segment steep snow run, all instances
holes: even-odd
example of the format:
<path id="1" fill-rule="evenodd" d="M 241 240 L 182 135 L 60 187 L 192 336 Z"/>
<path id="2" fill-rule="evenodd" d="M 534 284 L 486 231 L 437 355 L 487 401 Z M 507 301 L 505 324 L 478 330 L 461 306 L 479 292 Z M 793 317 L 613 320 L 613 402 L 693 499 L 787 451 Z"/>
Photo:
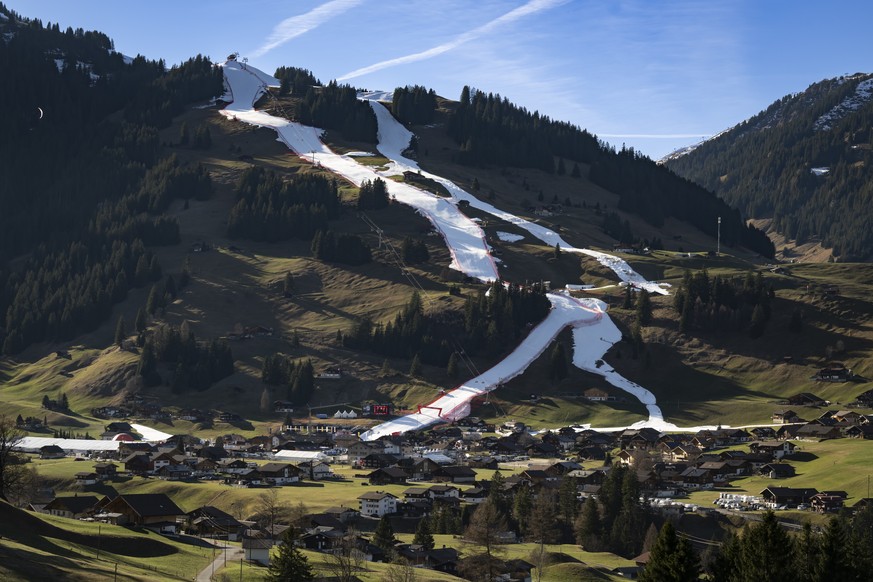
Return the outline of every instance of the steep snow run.
<path id="1" fill-rule="evenodd" d="M 250 66 L 245 66 L 235 61 L 229 61 L 224 64 L 225 77 L 233 102 L 221 111 L 224 116 L 258 126 L 273 128 L 278 134 L 280 140 L 299 156 L 343 176 L 359 187 L 366 180 L 374 180 L 381 177 L 373 168 L 356 163 L 353 156 L 345 156 L 334 153 L 320 139 L 322 130 L 297 123 L 253 109 L 253 105 L 269 86 L 277 86 L 279 81 Z M 444 238 L 453 256 L 452 268 L 483 281 L 493 281 L 499 278 L 497 269 L 484 238 L 484 233 L 478 225 L 463 214 L 452 201 L 415 188 L 407 184 L 386 180 L 386 186 L 390 195 L 399 202 L 410 205 L 431 222 Z"/>
<path id="2" fill-rule="evenodd" d="M 455 204 L 461 201 L 465 201 L 475 208 L 521 228 L 543 242 L 551 246 L 559 245 L 563 251 L 588 255 L 615 272 L 619 279 L 650 292 L 667 295 L 668 284 L 650 282 L 638 274 L 621 258 L 591 249 L 573 247 L 553 231 L 543 226 L 501 210 L 490 204 L 480 200 L 451 181 L 437 175 L 421 170 L 416 162 L 403 156 L 403 152 L 407 149 L 413 136 L 403 125 L 398 122 L 382 104 L 371 100 L 370 103 L 377 117 L 378 125 L 379 152 L 394 162 L 393 172 L 400 173 L 406 170 L 415 171 L 441 184 L 449 191 Z"/>
<path id="3" fill-rule="evenodd" d="M 398 201 L 412 206 L 431 221 L 443 236 L 454 258 L 452 267 L 483 281 L 498 280 L 499 275 L 480 227 L 459 211 L 458 204 L 464 200 L 474 207 L 517 226 L 549 245 L 560 245 L 564 251 L 590 255 L 614 271 L 620 280 L 655 293 L 667 294 L 666 285 L 647 281 L 620 258 L 594 250 L 573 247 L 551 230 L 482 202 L 447 179 L 422 171 L 415 162 L 403 156 L 413 136 L 375 99 L 384 99 L 385 93 L 360 94 L 360 98 L 369 100 L 378 121 L 378 151 L 392 162 L 387 171 L 380 173 L 355 161 L 355 155 L 339 155 L 331 151 L 320 139 L 322 131 L 253 109 L 253 105 L 269 86 L 276 86 L 279 81 L 251 67 L 230 60 L 224 66 L 228 94 L 234 101 L 221 112 L 227 117 L 276 130 L 280 140 L 301 157 L 321 165 L 359 185 L 365 180 L 401 173 L 405 170 L 418 171 L 443 185 L 451 195 L 450 199 L 441 198 L 408 185 L 386 180 L 389 193 Z M 606 313 L 606 305 L 596 299 L 576 299 L 565 293 L 548 293 L 551 309 L 546 319 L 536 326 L 513 352 L 494 367 L 438 398 L 415 413 L 380 424 L 361 436 L 369 441 L 384 435 L 420 429 L 439 422 L 456 420 L 469 414 L 472 400 L 490 391 L 523 372 L 548 346 L 563 328 L 573 326 L 574 348 L 573 363 L 580 368 L 602 376 L 613 385 L 639 398 L 649 411 L 649 418 L 634 425 L 660 428 L 676 428 L 665 421 L 653 394 L 644 388 L 624 378 L 603 362 L 602 357 L 613 344 L 621 339 L 621 334 Z"/>

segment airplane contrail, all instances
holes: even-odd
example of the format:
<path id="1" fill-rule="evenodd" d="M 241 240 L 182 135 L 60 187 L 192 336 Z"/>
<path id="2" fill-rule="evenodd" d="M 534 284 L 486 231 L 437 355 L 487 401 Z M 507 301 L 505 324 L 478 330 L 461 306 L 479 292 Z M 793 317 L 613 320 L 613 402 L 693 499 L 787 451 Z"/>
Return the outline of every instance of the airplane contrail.
<path id="1" fill-rule="evenodd" d="M 531 0 L 525 4 L 485 24 L 461 34 L 447 42 L 420 52 L 379 62 L 353 71 L 337 78 L 337 81 L 343 81 L 395 66 L 429 59 L 452 50 L 466 43 L 491 32 L 501 26 L 533 14 L 564 4 L 568 0 Z"/>
<path id="2" fill-rule="evenodd" d="M 261 56 L 281 45 L 319 26 L 326 21 L 359 5 L 364 0 L 332 0 L 313 9 L 307 13 L 287 18 L 276 26 L 263 45 L 254 51 L 250 56 L 255 57 Z"/>

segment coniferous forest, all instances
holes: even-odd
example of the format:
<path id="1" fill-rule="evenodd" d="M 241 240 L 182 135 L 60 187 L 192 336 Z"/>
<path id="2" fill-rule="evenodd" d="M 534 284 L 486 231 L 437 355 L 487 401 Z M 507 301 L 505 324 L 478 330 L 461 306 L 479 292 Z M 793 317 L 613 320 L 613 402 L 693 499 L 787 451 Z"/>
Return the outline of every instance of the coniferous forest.
<path id="1" fill-rule="evenodd" d="M 128 61 L 113 50 L 112 41 L 104 34 L 23 19 L 11 11 L 3 26 L 6 41 L 0 44 L 0 66 L 10 78 L 16 78 L 15 91 L 0 91 L 0 105 L 5 113 L 0 120 L 0 234 L 0 313 L 4 314 L 0 335 L 4 353 L 16 353 L 35 341 L 69 339 L 94 328 L 110 314 L 112 304 L 123 299 L 129 289 L 160 277 L 160 267 L 144 245 L 176 244 L 180 238 L 175 220 L 160 216 L 173 198 L 207 198 L 211 192 L 210 178 L 201 168 L 184 166 L 164 154 L 156 132 L 192 101 L 208 99 L 222 92 L 222 75 L 202 55 L 166 70 L 165 63 L 138 57 Z M 23 265 L 11 270 L 8 261 L 30 250 Z"/>
<path id="2" fill-rule="evenodd" d="M 497 282 L 476 296 L 467 298 L 463 316 L 455 312 L 426 313 L 419 294 L 414 293 L 408 304 L 396 316 L 393 322 L 384 324 L 365 318 L 358 322 L 343 338 L 345 347 L 371 350 L 379 354 L 391 357 L 409 358 L 418 357 L 422 363 L 438 366 L 446 366 L 453 352 L 463 349 L 467 354 L 493 357 L 518 343 L 528 325 L 538 323 L 549 312 L 550 304 L 541 287 L 522 288 Z"/>
<path id="3" fill-rule="evenodd" d="M 274 172 L 258 167 L 253 167 L 246 170 L 239 179 L 236 192 L 238 201 L 229 214 L 227 232 L 231 238 L 240 237 L 271 242 L 292 239 L 310 240 L 316 232 L 327 228 L 328 220 L 337 218 L 341 212 L 337 181 L 314 174 L 300 174 L 286 181 Z"/>
<path id="4" fill-rule="evenodd" d="M 487 94 L 464 87 L 457 110 L 451 114 L 447 127 L 449 134 L 461 147 L 456 161 L 466 165 L 483 165 L 492 164 L 534 168 L 551 173 L 560 170 L 564 158 L 580 163 L 591 164 L 590 179 L 595 183 L 620 195 L 619 208 L 637 214 L 654 226 L 660 227 L 669 216 L 689 223 L 711 236 L 716 236 L 717 220 L 721 216 L 722 241 L 730 246 L 742 245 L 766 257 L 774 256 L 775 250 L 772 243 L 763 232 L 746 224 L 739 212 L 703 188 L 677 175 L 631 149 L 616 150 L 598 141 L 595 136 L 571 124 L 555 121 L 517 106 L 498 95 Z"/>
<path id="5" fill-rule="evenodd" d="M 377 124 L 376 117 L 368 103 L 357 99 L 357 90 L 351 86 L 338 84 L 333 81 L 327 85 L 317 88 L 310 87 L 303 98 L 297 105 L 297 120 L 304 124 L 326 129 L 338 130 L 346 140 L 376 143 Z"/>
<path id="6" fill-rule="evenodd" d="M 819 239 L 840 260 L 868 260 L 873 246 L 873 232 L 868 228 L 870 207 L 873 203 L 873 182 L 870 178 L 870 169 L 873 165 L 873 129 L 873 101 L 869 100 L 846 116 L 826 122 L 824 116 L 848 97 L 852 97 L 860 83 L 871 78 L 868 74 L 831 79 L 812 84 L 806 91 L 782 98 L 760 113 L 684 155 L 670 158 L 665 163 L 670 169 L 716 193 L 749 217 L 773 219 L 776 230 L 801 244 Z M 812 168 L 826 168 L 827 172 L 816 176 Z"/>

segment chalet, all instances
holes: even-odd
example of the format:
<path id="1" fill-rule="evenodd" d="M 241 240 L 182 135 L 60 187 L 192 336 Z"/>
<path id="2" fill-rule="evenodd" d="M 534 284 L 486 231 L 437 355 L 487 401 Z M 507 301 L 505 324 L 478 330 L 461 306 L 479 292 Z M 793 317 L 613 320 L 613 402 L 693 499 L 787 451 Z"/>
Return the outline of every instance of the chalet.
<path id="1" fill-rule="evenodd" d="M 212 506 L 203 506 L 192 511 L 187 514 L 187 527 L 196 535 L 204 537 L 221 538 L 236 541 L 245 526 L 232 516 L 219 509 Z"/>
<path id="2" fill-rule="evenodd" d="M 311 480 L 320 480 L 333 478 L 334 474 L 329 465 L 320 461 L 312 460 L 314 461 L 303 462 L 298 464 L 298 468 L 302 471 L 301 477 L 310 479 Z"/>
<path id="3" fill-rule="evenodd" d="M 168 496 L 162 493 L 152 493 L 150 494 L 128 494 L 120 495 L 105 504 L 101 501 L 101 510 L 106 513 L 119 513 L 122 517 L 118 520 L 119 524 L 129 524 L 158 529 L 162 532 L 175 533 L 177 519 L 186 515 Z"/>
<path id="4" fill-rule="evenodd" d="M 377 469 L 366 476 L 370 484 L 375 485 L 398 484 L 405 484 L 408 476 L 406 471 L 399 467 L 393 466 Z"/>
<path id="5" fill-rule="evenodd" d="M 845 437 L 850 438 L 867 439 L 865 440 L 873 439 L 873 425 L 867 424 L 857 425 L 851 426 L 841 429 Z"/>
<path id="6" fill-rule="evenodd" d="M 413 463 L 411 470 L 411 477 L 420 480 L 427 480 L 431 479 L 435 471 L 440 469 L 441 465 L 432 459 L 425 457 Z"/>
<path id="7" fill-rule="evenodd" d="M 433 499 L 459 499 L 460 490 L 456 487 L 449 485 L 433 485 L 428 490 L 429 496 Z"/>
<path id="8" fill-rule="evenodd" d="M 560 461 L 551 465 L 544 470 L 549 477 L 560 477 L 566 475 L 571 472 L 577 470 L 581 470 L 582 466 L 578 463 L 570 461 Z"/>
<path id="9" fill-rule="evenodd" d="M 190 479 L 193 473 L 192 469 L 188 465 L 180 464 L 174 464 L 170 465 L 164 465 L 154 471 L 154 474 L 161 479 L 171 481 L 178 481 Z"/>
<path id="10" fill-rule="evenodd" d="M 386 453 L 371 453 L 359 460 L 357 464 L 362 467 L 369 468 L 379 468 L 388 467 L 396 464 L 401 459 L 396 455 L 390 455 Z"/>
<path id="11" fill-rule="evenodd" d="M 464 466 L 442 466 L 433 473 L 433 480 L 440 482 L 467 483 L 473 483 L 476 479 L 476 472 L 471 468 Z"/>
<path id="12" fill-rule="evenodd" d="M 97 475 L 99 480 L 105 480 L 112 479 L 116 476 L 117 472 L 117 465 L 113 463 L 108 463 L 102 462 L 94 465 L 94 471 Z"/>
<path id="13" fill-rule="evenodd" d="M 660 433 L 654 429 L 646 427 L 638 430 L 629 429 L 622 432 L 619 436 L 620 445 L 622 449 L 627 449 L 632 450 L 636 449 L 647 450 L 654 447 L 657 443 L 660 437 Z"/>
<path id="14" fill-rule="evenodd" d="M 835 494 L 828 492 L 821 492 L 811 497 L 809 501 L 810 507 L 815 511 L 822 513 L 838 512 L 843 506 L 845 497 L 843 495 Z"/>
<path id="15" fill-rule="evenodd" d="M 471 487 L 460 492 L 460 499 L 468 503 L 475 504 L 482 503 L 488 496 L 486 491 L 479 487 Z"/>
<path id="16" fill-rule="evenodd" d="M 346 524 L 355 520 L 360 516 L 360 512 L 352 508 L 347 508 L 343 506 L 333 507 L 327 509 L 324 513 L 338 520 L 342 524 Z"/>
<path id="17" fill-rule="evenodd" d="M 797 439 L 808 439 L 825 440 L 841 438 L 842 434 L 840 428 L 833 426 L 829 426 L 813 423 L 809 423 L 799 427 L 795 435 Z"/>
<path id="18" fill-rule="evenodd" d="M 679 477 L 681 481 L 686 487 L 695 489 L 700 488 L 704 488 L 713 483 L 714 477 L 712 471 L 706 469 L 695 467 L 689 467 L 681 473 Z"/>
<path id="19" fill-rule="evenodd" d="M 64 517 L 77 519 L 91 514 L 100 500 L 95 496 L 72 496 L 70 497 L 57 497 L 45 505 L 42 510 L 42 513 Z"/>
<path id="20" fill-rule="evenodd" d="M 792 465 L 785 463 L 770 463 L 765 465 L 764 465 L 758 469 L 758 473 L 763 476 L 769 477 L 771 479 L 778 479 L 787 478 L 795 476 L 795 469 Z"/>
<path id="21" fill-rule="evenodd" d="M 84 471 L 75 473 L 75 482 L 79 485 L 94 485 L 99 481 L 98 476 L 95 472 L 91 471 Z"/>
<path id="22" fill-rule="evenodd" d="M 763 454 L 770 455 L 773 459 L 778 460 L 784 457 L 793 455 L 796 448 L 795 444 L 789 441 L 779 442 L 760 442 L 756 441 L 749 444 L 750 452 L 757 454 Z"/>
<path id="23" fill-rule="evenodd" d="M 272 462 L 262 465 L 258 468 L 265 482 L 269 484 L 278 485 L 283 485 L 291 483 L 295 483 L 299 481 L 302 471 L 297 467 L 289 463 L 280 463 Z"/>
<path id="24" fill-rule="evenodd" d="M 811 488 L 800 488 L 778 487 L 771 486 L 762 491 L 760 495 L 766 502 L 778 505 L 795 505 L 808 503 L 813 496 L 819 493 L 818 490 Z"/>
<path id="25" fill-rule="evenodd" d="M 40 459 L 56 459 L 65 457 L 65 452 L 60 446 L 56 445 L 46 445 L 39 448 Z"/>
<path id="26" fill-rule="evenodd" d="M 757 440 L 772 439 L 776 439 L 776 432 L 773 428 L 769 427 L 756 427 L 749 430 L 749 431 Z"/>
<path id="27" fill-rule="evenodd" d="M 361 516 L 380 517 L 395 512 L 397 505 L 397 497 L 390 493 L 384 492 L 367 492 L 357 498 L 360 504 L 360 512 Z"/>
<path id="28" fill-rule="evenodd" d="M 817 407 L 821 406 L 825 406 L 829 403 L 813 393 L 805 392 L 791 396 L 787 400 L 788 404 L 792 406 L 813 406 Z"/>
<path id="29" fill-rule="evenodd" d="M 604 402 L 609 400 L 609 393 L 599 388 L 589 388 L 583 392 L 583 397 L 588 400 L 594 402 Z"/>
<path id="30" fill-rule="evenodd" d="M 819 370 L 812 378 L 817 381 L 836 382 L 848 382 L 853 376 L 853 372 L 841 363 L 833 363 Z"/>
<path id="31" fill-rule="evenodd" d="M 252 468 L 247 468 L 242 470 L 226 474 L 224 481 L 225 484 L 241 487 L 256 487 L 264 484 L 263 476 L 259 469 Z"/>
<path id="32" fill-rule="evenodd" d="M 702 453 L 702 451 L 698 446 L 690 445 L 679 445 L 671 448 L 667 455 L 668 459 L 675 462 L 682 462 L 691 461 L 698 458 Z"/>
<path id="33" fill-rule="evenodd" d="M 332 549 L 336 547 L 344 535 L 342 531 L 334 530 L 321 530 L 320 528 L 300 536 L 299 543 L 304 549 L 324 552 Z"/>
<path id="34" fill-rule="evenodd" d="M 790 409 L 780 409 L 773 412 L 771 416 L 771 421 L 775 424 L 786 424 L 796 422 L 798 422 L 798 416 L 796 412 Z"/>
<path id="35" fill-rule="evenodd" d="M 217 462 L 216 471 L 223 473 L 238 473 L 249 468 L 247 462 L 240 459 L 231 459 L 222 459 Z"/>

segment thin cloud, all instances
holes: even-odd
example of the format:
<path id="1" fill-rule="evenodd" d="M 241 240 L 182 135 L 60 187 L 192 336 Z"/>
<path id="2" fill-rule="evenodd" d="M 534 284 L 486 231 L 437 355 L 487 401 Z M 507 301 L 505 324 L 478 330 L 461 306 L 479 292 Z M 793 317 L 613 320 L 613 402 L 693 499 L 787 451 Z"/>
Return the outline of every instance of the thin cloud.
<path id="1" fill-rule="evenodd" d="M 492 32 L 501 26 L 505 25 L 525 17 L 554 7 L 566 2 L 568 0 L 530 0 L 525 4 L 485 24 L 464 33 L 445 43 L 421 52 L 379 62 L 369 66 L 357 69 L 338 78 L 337 81 L 343 81 L 378 71 L 387 68 L 420 61 L 432 58 L 450 51 L 466 43 Z"/>
<path id="2" fill-rule="evenodd" d="M 351 9 L 360 4 L 364 0 L 332 0 L 322 5 L 317 7 L 306 13 L 285 19 L 275 27 L 265 43 L 251 54 L 252 57 L 259 57 L 287 42 L 319 26 L 328 20 Z"/>

